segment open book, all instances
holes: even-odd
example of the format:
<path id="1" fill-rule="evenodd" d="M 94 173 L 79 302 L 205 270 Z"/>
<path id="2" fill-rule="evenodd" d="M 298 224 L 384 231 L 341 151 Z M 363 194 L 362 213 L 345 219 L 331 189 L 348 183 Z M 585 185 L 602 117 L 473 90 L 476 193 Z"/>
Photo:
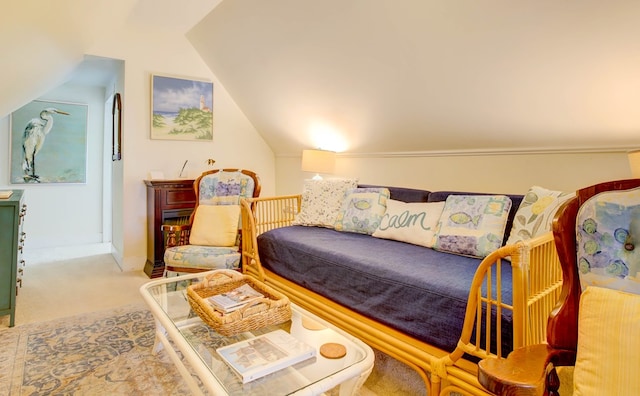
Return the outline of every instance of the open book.
<path id="1" fill-rule="evenodd" d="M 241 308 L 253 301 L 264 297 L 264 295 L 254 289 L 248 284 L 244 284 L 230 291 L 212 296 L 208 298 L 209 303 L 217 310 L 223 313 L 229 313 Z"/>
<path id="2" fill-rule="evenodd" d="M 282 329 L 216 349 L 219 355 L 245 383 L 252 381 L 313 357 L 316 355 L 316 349 L 299 340 Z"/>

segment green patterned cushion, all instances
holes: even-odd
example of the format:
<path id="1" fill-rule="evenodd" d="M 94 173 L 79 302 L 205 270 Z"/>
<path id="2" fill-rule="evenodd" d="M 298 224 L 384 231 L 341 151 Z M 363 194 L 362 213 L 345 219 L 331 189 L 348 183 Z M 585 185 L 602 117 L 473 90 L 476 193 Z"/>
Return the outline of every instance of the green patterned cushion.
<path id="1" fill-rule="evenodd" d="M 561 205 L 576 195 L 573 192 L 569 193 L 549 190 L 538 186 L 532 186 L 525 195 L 516 213 L 511 231 L 506 244 L 514 244 L 520 241 L 525 241 L 541 235 L 547 232 L 551 231 L 553 218 Z"/>
<path id="2" fill-rule="evenodd" d="M 338 214 L 335 224 L 335 230 L 340 231 L 359 233 L 371 235 L 378 227 L 386 209 L 387 200 L 389 199 L 390 193 L 387 188 L 356 188 L 348 190 L 343 201 L 341 209 Z"/>
<path id="3" fill-rule="evenodd" d="M 445 207 L 439 221 L 436 236 L 435 249 L 448 252 L 478 257 L 483 257 L 501 247 L 509 211 L 511 207 L 511 199 L 503 195 L 488 196 L 476 195 L 451 195 L 446 200 Z"/>
<path id="4" fill-rule="evenodd" d="M 640 290 L 640 280 L 637 275 L 640 268 L 640 188 L 628 190 L 603 192 L 592 197 L 581 206 L 576 219 L 577 257 L 580 277 L 583 289 L 590 285 L 621 290 L 638 294 Z"/>

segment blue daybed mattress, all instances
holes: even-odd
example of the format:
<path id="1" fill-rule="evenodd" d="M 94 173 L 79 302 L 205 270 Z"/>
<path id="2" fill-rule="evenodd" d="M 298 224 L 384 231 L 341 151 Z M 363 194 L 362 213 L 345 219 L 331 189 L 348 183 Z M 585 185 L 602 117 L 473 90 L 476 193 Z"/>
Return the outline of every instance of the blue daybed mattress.
<path id="1" fill-rule="evenodd" d="M 439 252 L 432 249 L 396 241 L 376 238 L 368 235 L 336 231 L 328 228 L 295 226 L 288 226 L 265 232 L 258 237 L 259 256 L 264 267 L 289 280 L 364 315 L 448 352 L 454 349 L 459 339 L 463 323 L 470 284 L 480 259 Z M 502 269 L 503 288 L 508 281 L 503 299 L 506 304 L 511 304 L 511 266 L 503 260 Z M 503 334 L 503 351 L 510 351 L 512 338 L 509 334 Z M 510 311 L 503 314 L 503 329 L 510 329 L 512 321 Z"/>

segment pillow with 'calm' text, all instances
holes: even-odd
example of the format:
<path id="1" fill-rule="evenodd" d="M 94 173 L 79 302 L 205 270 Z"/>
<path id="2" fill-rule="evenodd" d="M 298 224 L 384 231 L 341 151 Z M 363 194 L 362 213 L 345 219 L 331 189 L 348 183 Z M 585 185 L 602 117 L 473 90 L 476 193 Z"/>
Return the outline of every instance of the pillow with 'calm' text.
<path id="1" fill-rule="evenodd" d="M 430 202 L 408 203 L 395 200 L 387 200 L 387 208 L 378 228 L 372 235 L 374 237 L 395 240 L 427 247 L 433 247 L 434 243 L 435 231 L 438 221 L 445 205 L 445 201 L 439 202 Z"/>

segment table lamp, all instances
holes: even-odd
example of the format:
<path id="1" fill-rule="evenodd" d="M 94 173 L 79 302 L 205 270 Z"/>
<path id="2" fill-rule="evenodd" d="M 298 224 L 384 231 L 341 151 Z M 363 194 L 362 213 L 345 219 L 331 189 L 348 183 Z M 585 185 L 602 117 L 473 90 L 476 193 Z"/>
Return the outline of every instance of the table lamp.
<path id="1" fill-rule="evenodd" d="M 634 178 L 640 178 L 640 150 L 636 150 L 628 152 L 628 159 L 633 179 Z"/>
<path id="2" fill-rule="evenodd" d="M 316 173 L 312 180 L 323 180 L 319 173 L 330 174 L 334 172 L 335 164 L 335 157 L 336 153 L 332 151 L 322 150 L 303 150 L 302 157 L 302 171 Z"/>

